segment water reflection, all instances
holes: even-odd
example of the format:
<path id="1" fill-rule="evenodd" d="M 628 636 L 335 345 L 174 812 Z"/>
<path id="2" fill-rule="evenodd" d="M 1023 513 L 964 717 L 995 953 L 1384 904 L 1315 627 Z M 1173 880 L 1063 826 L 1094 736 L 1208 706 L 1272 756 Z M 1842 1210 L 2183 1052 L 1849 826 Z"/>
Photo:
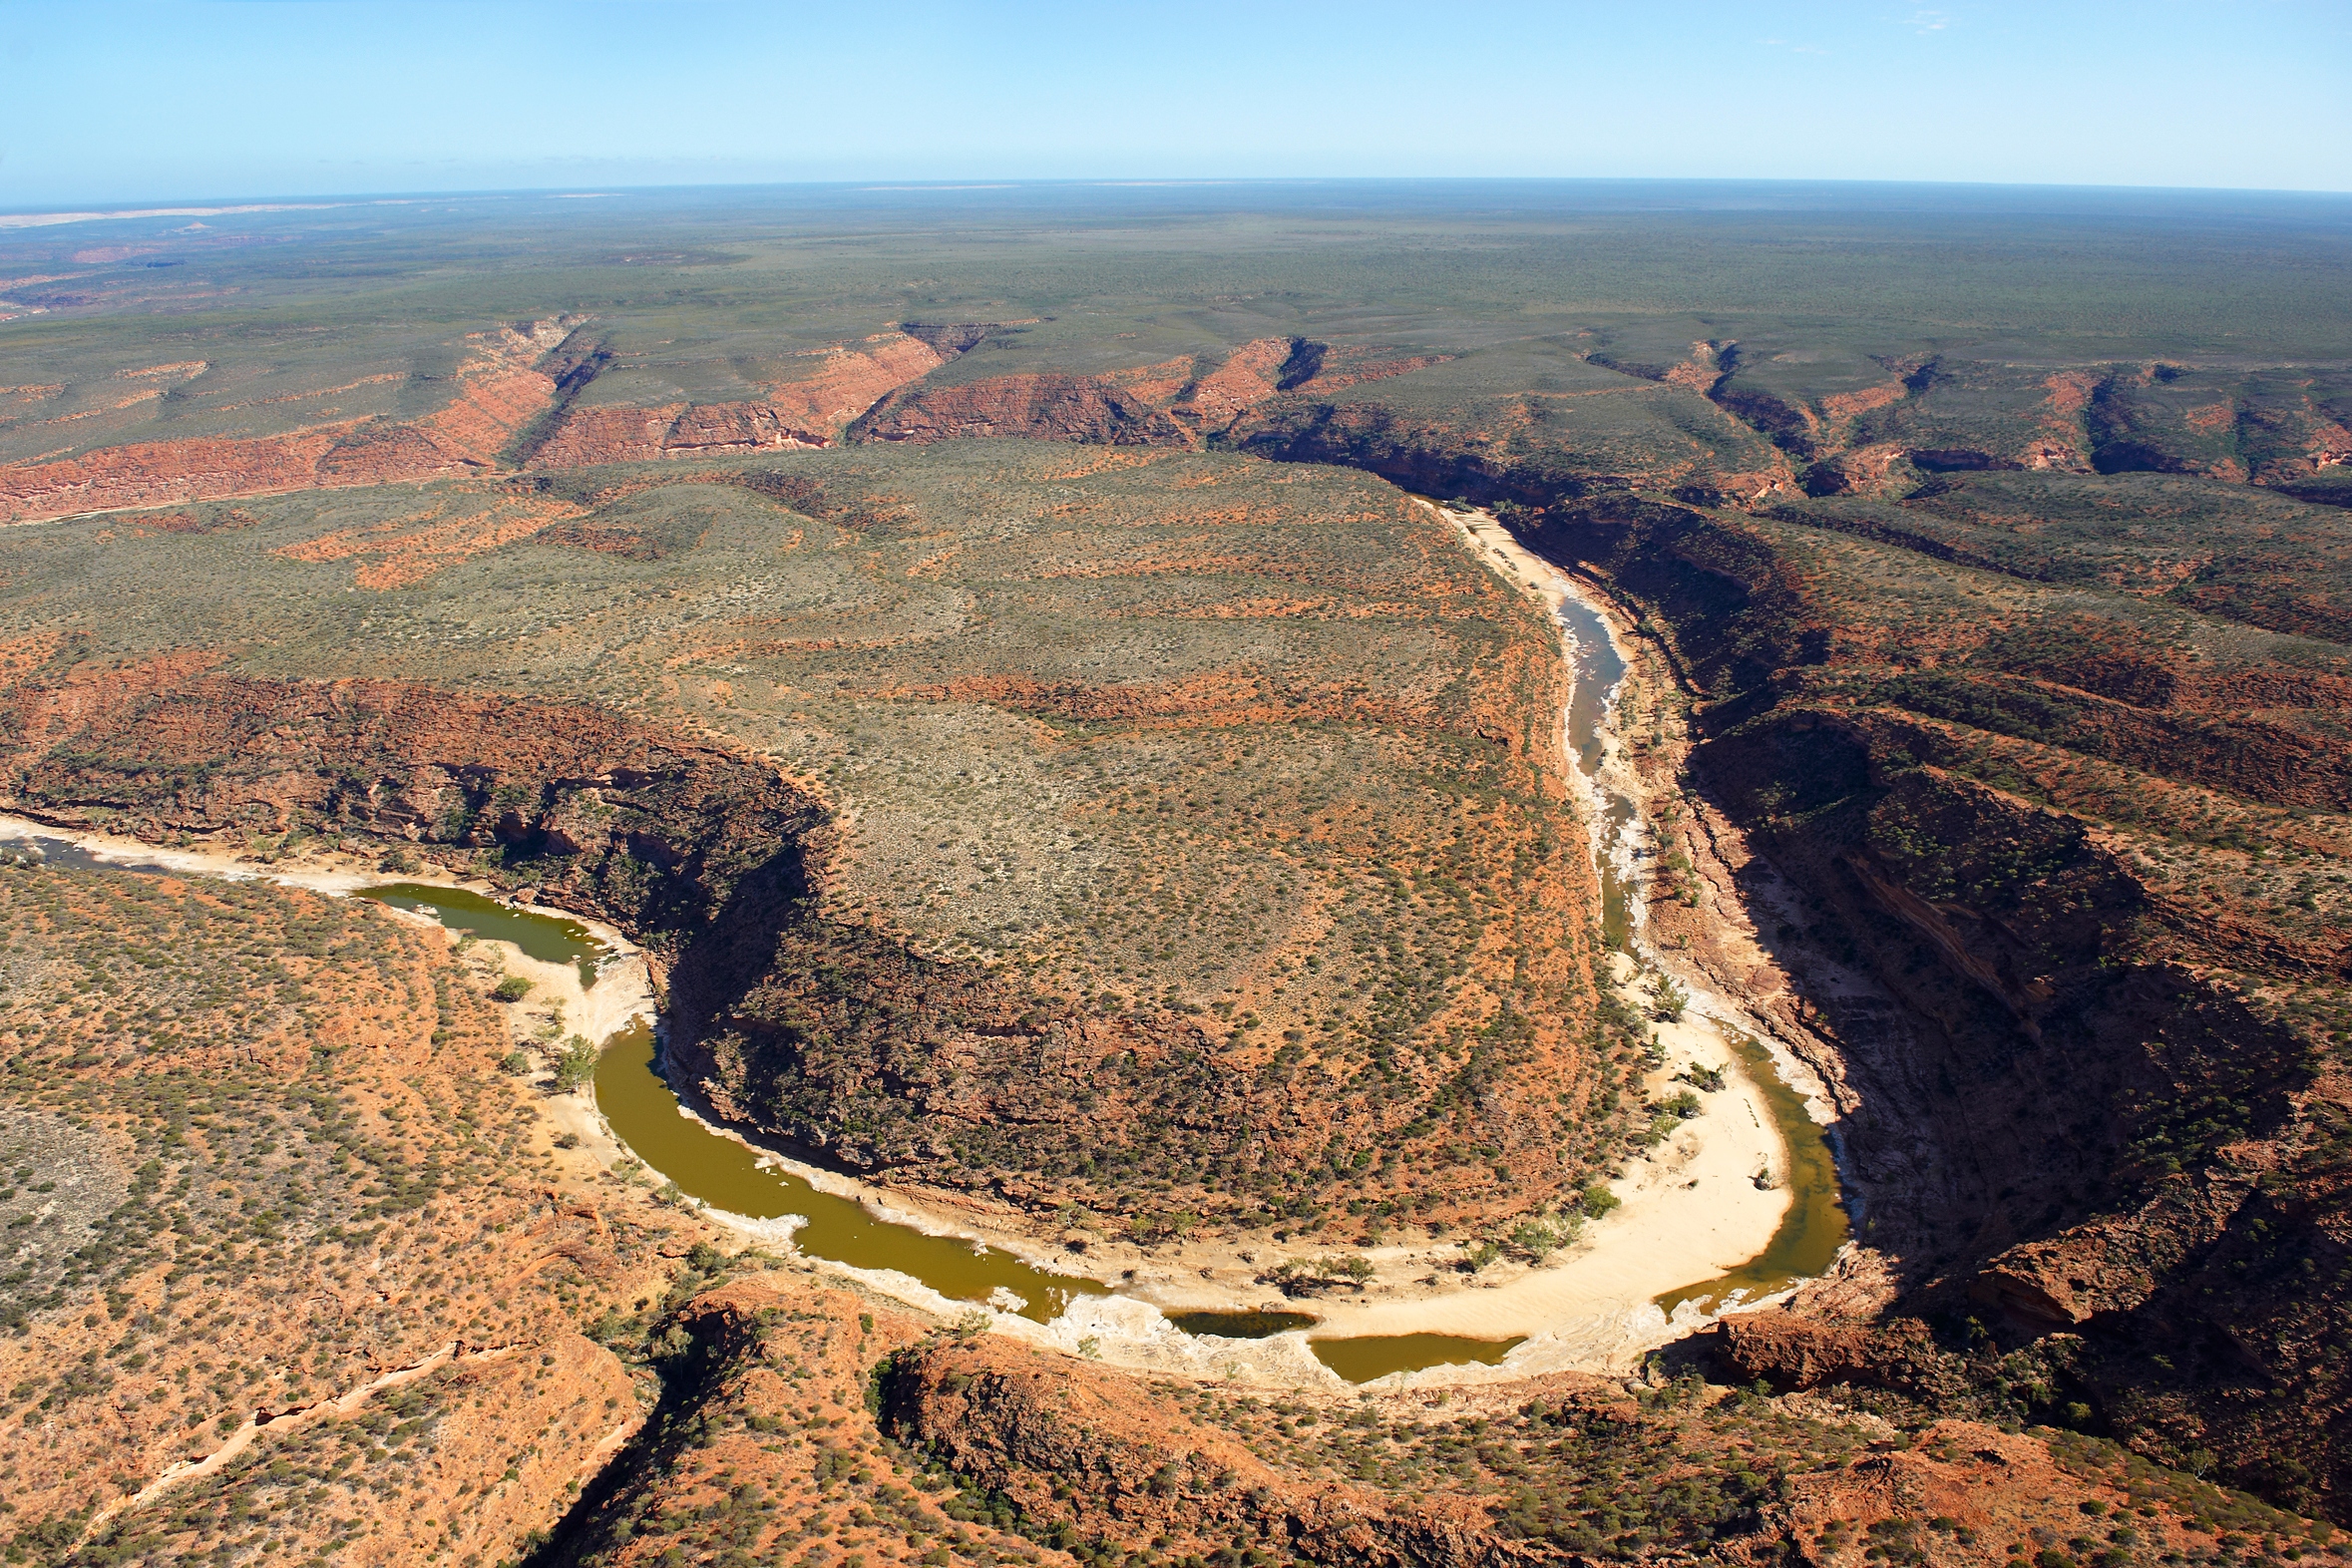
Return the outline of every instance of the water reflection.
<path id="1" fill-rule="evenodd" d="M 1346 1381 L 1362 1384 L 1386 1375 L 1444 1366 L 1500 1364 L 1526 1337 L 1494 1341 L 1430 1334 L 1309 1341 L 1316 1358 Z"/>

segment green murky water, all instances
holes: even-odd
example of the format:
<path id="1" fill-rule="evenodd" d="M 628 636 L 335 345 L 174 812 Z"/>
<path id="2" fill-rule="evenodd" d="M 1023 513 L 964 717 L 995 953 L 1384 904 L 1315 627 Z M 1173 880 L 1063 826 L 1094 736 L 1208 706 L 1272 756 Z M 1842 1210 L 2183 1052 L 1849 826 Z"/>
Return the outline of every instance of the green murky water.
<path id="1" fill-rule="evenodd" d="M 818 1192 L 796 1177 L 759 1169 L 755 1152 L 679 1113 L 675 1094 L 655 1070 L 651 1029 L 640 1023 L 607 1041 L 596 1074 L 597 1103 L 619 1139 L 686 1193 L 721 1210 L 756 1218 L 805 1216 L 794 1241 L 805 1254 L 858 1267 L 892 1269 L 912 1276 L 951 1299 L 983 1302 L 1000 1289 L 1021 1299 L 1020 1315 L 1048 1322 L 1076 1295 L 1105 1293 L 1101 1282 L 1039 1270 L 1001 1252 L 876 1220 L 854 1201 Z M 1818 1127 L 1756 1041 L 1734 1036 L 1732 1042 L 1758 1084 L 1788 1149 L 1793 1204 L 1765 1251 L 1734 1272 L 1657 1298 L 1668 1314 L 1688 1299 L 1713 1309 L 1737 1294 L 1751 1300 L 1824 1271 L 1848 1235 L 1832 1155 Z M 605 950 L 577 922 L 512 909 L 476 894 L 417 885 L 395 885 L 362 893 L 400 907 L 427 910 L 454 929 L 515 943 L 535 958 L 581 964 L 585 981 Z M 1488 1341 L 1431 1334 L 1310 1340 L 1316 1358 L 1353 1384 L 1442 1365 L 1498 1365 L 1523 1339 Z M 1559 614 L 1575 637 L 1574 681 L 1568 718 L 1570 743 L 1588 776 L 1601 765 L 1607 702 L 1627 669 L 1597 612 L 1570 598 Z M 1309 1327 L 1317 1321 L 1304 1313 L 1171 1313 L 1170 1322 L 1184 1333 L 1255 1339 Z M 1603 863 L 1603 939 L 1618 949 L 1630 942 L 1635 890 Z M 1604 795 L 1605 819 L 1616 829 L 1635 820 L 1635 804 L 1619 795 Z"/>
<path id="2" fill-rule="evenodd" d="M 1075 1295 L 1108 1293 L 1099 1281 L 1039 1271 L 1011 1255 L 957 1238 L 933 1236 L 876 1219 L 856 1201 L 817 1191 L 795 1175 L 759 1169 L 757 1152 L 681 1114 L 675 1092 L 655 1070 L 655 1043 L 651 1028 L 640 1022 L 606 1042 L 595 1077 L 597 1104 L 617 1137 L 636 1155 L 687 1193 L 717 1209 L 758 1219 L 800 1214 L 808 1221 L 793 1237 L 802 1254 L 856 1267 L 894 1270 L 912 1276 L 950 1299 L 982 1303 L 1000 1289 L 1021 1299 L 1020 1315 L 1041 1323 L 1051 1320 Z"/>
<path id="3" fill-rule="evenodd" d="M 656 1041 L 651 1027 L 639 1020 L 604 1043 L 594 1080 L 598 1109 L 630 1152 L 685 1193 L 717 1209 L 753 1218 L 804 1217 L 793 1239 L 802 1254 L 857 1267 L 897 1270 L 954 1300 L 983 1303 L 1000 1290 L 1020 1299 L 1019 1314 L 1039 1323 L 1053 1319 L 1075 1295 L 1107 1293 L 1101 1282 L 1042 1271 L 1000 1251 L 880 1221 L 853 1200 L 817 1191 L 795 1175 L 760 1168 L 756 1151 L 680 1113 L 676 1093 L 656 1070 Z M 536 959 L 591 964 L 605 951 L 582 926 L 559 917 L 516 910 L 466 891 L 405 884 L 365 890 L 360 896 L 432 914 L 446 925 L 491 940 L 512 941 Z M 1465 1363 L 1496 1364 L 1519 1340 L 1491 1342 L 1432 1335 L 1311 1341 L 1316 1356 L 1348 1381 L 1359 1382 L 1402 1371 Z M 1253 1339 L 1310 1327 L 1318 1321 L 1305 1313 L 1171 1313 L 1172 1324 L 1186 1333 Z"/>
<path id="4" fill-rule="evenodd" d="M 1445 1366 L 1499 1364 L 1526 1337 L 1489 1341 L 1431 1334 L 1346 1339 L 1310 1340 L 1310 1349 L 1325 1366 L 1350 1383 L 1366 1383 L 1386 1375 Z"/>
<path id="5" fill-rule="evenodd" d="M 1788 1183 L 1793 1201 L 1764 1251 L 1730 1273 L 1659 1296 L 1655 1302 L 1670 1315 L 1685 1301 L 1696 1301 L 1707 1311 L 1719 1311 L 1736 1297 L 1750 1302 L 1825 1272 L 1850 1233 L 1832 1152 L 1822 1127 L 1807 1114 L 1803 1097 L 1780 1078 L 1766 1049 L 1752 1037 L 1727 1031 L 1727 1038 L 1765 1101 L 1788 1154 Z"/>
<path id="6" fill-rule="evenodd" d="M 1052 1319 L 1077 1294 L 1107 1294 L 1101 1282 L 1034 1269 L 1011 1255 L 962 1239 L 933 1236 L 876 1219 L 854 1200 L 819 1192 L 794 1175 L 760 1168 L 757 1152 L 680 1113 L 677 1095 L 655 1069 L 655 1039 L 650 1026 L 640 1021 L 612 1036 L 602 1047 L 595 1078 L 597 1104 L 616 1135 L 634 1155 L 690 1196 L 718 1209 L 760 1220 L 799 1215 L 807 1221 L 793 1236 L 803 1254 L 860 1268 L 897 1270 L 954 1300 L 985 1303 L 999 1290 L 1020 1299 L 1019 1314 L 1040 1323 Z M 432 915 L 450 929 L 514 944 L 536 960 L 579 964 L 586 981 L 608 950 L 581 924 L 558 916 L 518 910 L 474 893 L 419 884 L 398 884 L 362 890 L 357 896 Z"/>
<path id="7" fill-rule="evenodd" d="M 558 916 L 521 911 L 473 891 L 411 883 L 397 883 L 357 890 L 354 896 L 405 910 L 427 912 L 447 928 L 487 940 L 512 943 L 536 961 L 577 966 L 585 987 L 593 985 L 597 965 L 609 951 L 580 923 Z"/>
<path id="8" fill-rule="evenodd" d="M 1311 1315 L 1276 1311 L 1180 1311 L 1165 1314 L 1169 1324 L 1186 1334 L 1214 1336 L 1233 1339 L 1256 1340 L 1314 1326 L 1319 1320 Z"/>

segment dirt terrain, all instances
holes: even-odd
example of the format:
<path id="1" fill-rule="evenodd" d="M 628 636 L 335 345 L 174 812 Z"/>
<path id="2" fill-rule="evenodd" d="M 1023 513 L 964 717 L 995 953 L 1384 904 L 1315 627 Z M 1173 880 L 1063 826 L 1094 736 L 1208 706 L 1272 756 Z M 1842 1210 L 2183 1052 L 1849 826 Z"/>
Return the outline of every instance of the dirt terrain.
<path id="1" fill-rule="evenodd" d="M 1630 1379 L 1553 1376 L 1334 1399 L 1132 1372 L 879 1303 L 790 1259 L 729 1258 L 545 1109 L 529 1078 L 557 1018 L 483 999 L 497 974 L 432 931 L 303 893 L 10 865 L 0 1103 L 6 1550 L 25 1561 L 706 1561 L 1235 1564 L 1714 1558 L 2091 1568 L 2325 1559 L 2349 1491 L 2352 776 L 2346 275 L 2327 215 L 1965 214 L 1451 208 L 1426 194 L 1309 212 L 1105 194 L 1102 222 L 1026 206 L 890 215 L 676 210 L 627 235 L 537 207 L 369 218 L 254 210 L 234 233 L 10 234 L 0 486 L 0 809 L 268 862 L 304 849 L 475 878 L 606 919 L 647 950 L 681 1068 L 714 1111 L 797 1155 L 1097 1259 L 1500 1256 L 1636 1159 L 1658 1111 L 1652 1028 L 1610 985 L 1582 810 L 1556 746 L 1565 678 L 1543 615 L 1396 487 L 1489 506 L 1523 544 L 1609 601 L 1633 656 L 1614 762 L 1647 804 L 1645 960 L 1737 1001 L 1825 1085 L 1856 1243 L 1785 1307 L 1725 1318 Z"/>
<path id="2" fill-rule="evenodd" d="M 2161 1453 L 2236 1452 L 2250 1474 L 2323 1487 L 2343 1458 L 2309 1421 L 2345 1398 L 2326 1352 L 2346 1311 L 2339 1210 L 2345 1082 L 2328 1046 L 2341 1030 L 2346 948 L 2329 858 L 2342 855 L 2343 787 L 2331 781 L 2329 666 L 2273 662 L 2272 643 L 2173 617 L 2174 637 L 2212 637 L 2216 656 L 2172 659 L 2160 686 L 2125 684 L 2164 656 L 2104 615 L 2001 649 L 1999 621 L 1925 617 L 1934 593 L 2002 600 L 2033 592 L 1961 568 L 1913 568 L 1904 597 L 1861 591 L 1886 553 L 1796 530 L 1645 503 L 1569 507 L 1528 527 L 1537 547 L 1602 575 L 1659 633 L 1656 666 L 1702 697 L 1681 717 L 1659 679 L 1659 788 L 1696 795 L 1655 881 L 1692 898 L 1661 901 L 1660 932 L 1715 970 L 1747 980 L 1839 1087 L 1841 1148 L 1864 1202 L 1863 1236 L 1885 1264 L 1877 1301 L 1831 1280 L 1792 1309 L 1806 1324 L 1727 1323 L 1734 1365 L 1792 1379 L 1981 1377 L 1996 1350 L 2027 1344 L 2053 1352 L 2102 1417 Z M 2019 734 L 2021 709 L 1959 695 L 1994 689 L 2116 709 L 2118 727 L 2053 721 Z M 2237 730 L 2213 749 L 2138 743 L 2131 730 L 2185 722 L 2200 734 Z M 1790 1348 L 1808 1334 L 1850 1348 L 1809 1369 Z M 1880 1368 L 1887 1341 L 1886 1314 L 1922 1336 Z M 2218 692 L 2251 687 L 2272 693 L 2252 714 Z M 1822 653 L 1800 653 L 1811 619 L 1831 633 Z M 1733 562 L 1747 572 L 1745 592 L 1726 592 Z M 1751 921 L 1722 921 L 1736 891 Z M 1890 610 L 1920 617 L 1885 632 Z"/>
<path id="3" fill-rule="evenodd" d="M 508 1012 L 443 938 L 358 903 L 265 887 L 46 868 L 12 859 L 0 874 L 9 969 L 5 1142 L 12 1255 L 0 1365 L 12 1436 L 0 1468 L 17 1549 L 60 1560 L 84 1542 L 111 1542 L 99 1561 L 263 1549 L 397 1564 L 439 1554 L 511 1556 L 641 1418 L 640 1380 L 588 1331 L 665 1290 L 704 1229 L 690 1218 L 628 1200 L 621 1180 L 560 1147 L 530 1085 L 501 1065 L 515 1048 Z"/>
<path id="4" fill-rule="evenodd" d="M 2043 1428 L 2023 1435 L 1989 1424 L 1709 1386 L 1696 1376 L 1632 1383 L 1570 1377 L 1348 1399 L 1239 1393 L 1206 1381 L 1137 1378 L 950 1325 L 924 1325 L 785 1275 L 750 1276 L 685 1304 L 663 1341 L 673 1398 L 543 1553 L 543 1561 L 655 1562 L 663 1552 L 815 1562 L 845 1553 L 877 1561 L 1468 1564 L 1703 1556 L 1728 1561 L 2002 1563 L 2050 1554 L 2074 1561 L 2215 1561 L 2253 1543 L 2323 1561 L 2342 1554 L 2334 1532 L 2139 1462 L 2109 1443 Z"/>

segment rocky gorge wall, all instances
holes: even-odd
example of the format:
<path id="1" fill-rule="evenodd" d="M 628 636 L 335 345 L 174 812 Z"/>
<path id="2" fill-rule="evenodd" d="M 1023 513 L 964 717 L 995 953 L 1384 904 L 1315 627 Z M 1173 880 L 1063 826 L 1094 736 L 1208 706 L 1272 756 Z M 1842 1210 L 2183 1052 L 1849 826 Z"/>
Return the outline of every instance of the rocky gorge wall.
<path id="1" fill-rule="evenodd" d="M 1525 538 L 1550 558 L 1599 577 L 1644 616 L 1698 694 L 1691 778 L 1795 889 L 1800 920 L 1766 936 L 1817 979 L 1823 1028 L 1841 1040 L 1859 1100 L 1839 1131 L 1879 1247 L 1902 1283 L 1875 1327 L 1805 1320 L 1803 1310 L 1728 1319 L 1721 1336 L 1732 1371 L 1798 1386 L 1860 1379 L 1947 1397 L 2038 1375 L 2058 1403 L 2173 1462 L 2200 1452 L 2274 1495 L 2333 1501 L 2346 1495 L 2351 1457 L 2339 1436 L 2352 1391 L 2332 1351 L 2352 1306 L 2345 1116 L 2352 1085 L 2326 1045 L 2352 943 L 2167 881 L 2164 854 L 2097 805 L 2081 756 L 2267 805 L 2285 833 L 2313 810 L 2343 810 L 2342 758 L 2225 696 L 2257 675 L 2219 671 L 2154 684 L 2117 675 L 2116 642 L 2085 644 L 2038 675 L 2077 708 L 2034 741 L 1996 742 L 1942 714 L 1871 671 L 1868 634 L 1820 590 L 1820 574 L 1748 520 L 1628 497 L 1565 501 L 1525 521 Z M 1900 1007 L 1894 1019 L 1843 1005 L 1840 971 L 1863 973 Z M 2022 1350 L 2053 1359 L 2029 1376 L 2001 1359 Z M 2171 747 L 2137 738 L 2184 730 L 2199 742 Z"/>
<path id="2" fill-rule="evenodd" d="M 2258 1532 L 2309 1557 L 2324 1550 L 2307 1526 L 2066 1433 L 2023 1434 L 1955 1418 L 1903 1430 L 1809 1396 L 1727 1395 L 1692 1379 L 1635 1384 L 1565 1374 L 1477 1388 L 1281 1396 L 1103 1369 L 956 1326 L 919 1324 L 887 1306 L 772 1273 L 746 1276 L 686 1303 L 661 1341 L 670 1368 L 662 1408 L 531 1562 L 652 1563 L 672 1549 L 783 1557 L 816 1536 L 878 1561 L 1174 1562 L 1459 1568 L 1649 1560 L 1825 1565 L 1884 1561 L 1961 1568 L 2029 1555 L 2186 1554 L 2224 1530 Z"/>
<path id="3" fill-rule="evenodd" d="M 1839 1129 L 1901 1291 L 1879 1322 L 1744 1324 L 1723 1336 L 1734 1371 L 1982 1391 L 2009 1377 L 2004 1358 L 2032 1351 L 2040 1403 L 2183 1464 L 2200 1453 L 2281 1499 L 2342 1506 L 2346 1274 L 2344 1081 L 2333 1054 L 2348 965 L 2340 927 L 2237 894 L 2265 877 L 2269 844 L 2324 850 L 2352 799 L 2337 713 L 2352 691 L 2322 655 L 2238 657 L 2215 635 L 2187 657 L 2120 624 L 1980 580 L 1912 620 L 1879 609 L 1910 592 L 1932 552 L 1888 558 L 1809 535 L 1819 519 L 1746 515 L 1723 502 L 1895 493 L 1925 475 L 2140 472 L 2306 481 L 2337 465 L 2318 389 L 2268 402 L 2156 366 L 2026 377 L 1921 360 L 1826 396 L 1799 395 L 1771 357 L 1706 343 L 1680 361 L 1614 356 L 1627 376 L 1675 397 L 1683 437 L 1623 449 L 1562 438 L 1534 393 L 1461 404 L 1357 394 L 1325 344 L 1261 339 L 1221 362 L 891 383 L 840 438 L 911 443 L 1004 436 L 1152 447 L 1211 442 L 1277 460 L 1358 466 L 1421 491 L 1513 503 L 1529 543 L 1617 591 L 1697 697 L 1695 779 L 1798 891 L 1784 944 L 1823 979 L 1820 1005 L 1853 1060 L 1863 1099 Z M 1134 1127 L 1208 1173 L 1261 1157 L 1227 1129 L 1267 1126 L 1283 1160 L 1305 1152 L 1276 1085 L 1229 1078 L 1180 1019 L 1093 1019 L 990 976 L 928 965 L 856 929 L 799 919 L 822 858 L 744 855 L 712 875 L 690 869 L 694 793 L 621 795 L 637 827 L 574 831 L 612 798 L 585 755 L 552 790 L 462 760 L 345 791 L 304 783 L 321 816 L 451 849 L 555 852 L 529 873 L 642 931 L 686 909 L 708 924 L 674 954 L 680 1052 L 720 1105 L 848 1166 L 987 1186 L 1016 1202 L 1091 1180 L 1087 1159 Z M 28 803 L 144 810 L 157 829 L 271 818 L 272 790 L 221 764 L 277 737 L 238 730 L 181 770 L 126 765 L 135 729 L 201 734 L 208 719 L 171 702 L 67 745 L 88 690 L 23 708 Z M 788 445 L 821 433 L 735 405 L 573 410 L 533 463 Z M 1840 972 L 1864 976 L 1893 1005 L 1874 1014 L 1840 993 Z M 1894 1357 L 1884 1336 L 1914 1323 L 1927 1337 Z M 878 354 L 843 385 L 889 379 Z M 2225 420 L 2197 397 L 2247 402 Z"/>

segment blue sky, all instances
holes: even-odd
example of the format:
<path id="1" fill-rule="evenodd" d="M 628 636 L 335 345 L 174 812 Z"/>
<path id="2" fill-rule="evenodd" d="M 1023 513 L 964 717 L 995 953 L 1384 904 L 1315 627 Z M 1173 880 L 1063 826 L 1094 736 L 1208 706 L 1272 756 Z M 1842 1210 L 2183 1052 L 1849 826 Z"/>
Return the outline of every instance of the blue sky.
<path id="1" fill-rule="evenodd" d="M 181 198 L 753 181 L 1341 176 L 1513 176 L 1905 180 L 2352 191 L 2352 0 L 1946 4 L 1423 4 L 1263 0 L 1250 5 L 706 3 L 702 0 L 197 0 L 141 4 L 0 2 L 0 207 Z"/>

